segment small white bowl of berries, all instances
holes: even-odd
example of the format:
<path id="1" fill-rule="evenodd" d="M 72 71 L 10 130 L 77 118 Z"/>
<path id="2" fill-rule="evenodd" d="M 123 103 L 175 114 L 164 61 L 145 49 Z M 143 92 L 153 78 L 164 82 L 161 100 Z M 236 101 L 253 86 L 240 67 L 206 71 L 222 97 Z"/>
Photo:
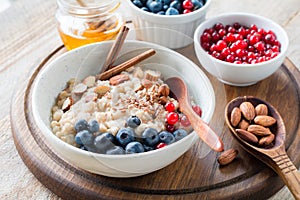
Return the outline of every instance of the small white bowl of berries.
<path id="1" fill-rule="evenodd" d="M 229 85 L 238 86 L 247 86 L 252 85 L 268 77 L 278 69 L 284 61 L 288 47 L 289 40 L 287 34 L 283 28 L 273 21 L 264 17 L 252 14 L 244 13 L 226 13 L 216 17 L 208 19 L 197 27 L 194 36 L 194 44 L 195 52 L 202 66 L 211 74 L 216 77 L 222 82 Z"/>
<path id="2" fill-rule="evenodd" d="M 177 0 L 172 1 L 170 0 L 127 0 L 127 2 L 131 11 L 137 39 L 154 43 L 173 49 L 181 48 L 193 43 L 193 34 L 198 25 L 205 20 L 206 14 L 212 0 L 183 0 L 185 1 Z"/>

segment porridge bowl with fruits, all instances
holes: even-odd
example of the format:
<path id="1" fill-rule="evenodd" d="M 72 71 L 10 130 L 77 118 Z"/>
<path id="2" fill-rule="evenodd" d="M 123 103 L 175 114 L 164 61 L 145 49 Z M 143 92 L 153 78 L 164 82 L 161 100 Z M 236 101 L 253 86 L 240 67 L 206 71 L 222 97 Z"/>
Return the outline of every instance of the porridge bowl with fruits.
<path id="1" fill-rule="evenodd" d="M 194 46 L 197 57 L 204 68 L 211 74 L 216 77 L 221 81 L 226 84 L 237 86 L 246 86 L 254 84 L 266 78 L 275 72 L 281 65 L 285 58 L 288 47 L 289 40 L 285 31 L 281 26 L 266 18 L 257 15 L 245 13 L 227 13 L 216 17 L 208 19 L 197 27 L 194 36 Z"/>
<path id="2" fill-rule="evenodd" d="M 135 177 L 156 171 L 172 163 L 192 147 L 194 143 L 198 141 L 199 137 L 193 129 L 186 115 L 180 111 L 180 105 L 164 81 L 171 77 L 179 77 L 184 80 L 188 88 L 191 99 L 190 103 L 194 111 L 204 122 L 209 123 L 215 109 L 215 95 L 210 81 L 198 66 L 182 55 L 167 48 L 155 44 L 144 42 L 127 40 L 124 44 L 115 63 L 116 67 L 112 67 L 113 71 L 125 63 L 131 62 L 132 58 L 153 50 L 155 54 L 125 70 L 114 74 L 106 73 L 112 70 L 98 74 L 112 45 L 112 41 L 97 43 L 78 48 L 62 55 L 46 66 L 40 73 L 34 83 L 32 95 L 33 116 L 41 132 L 54 152 L 73 165 L 90 172 L 111 177 Z M 107 78 L 104 74 L 111 74 Z M 191 88 L 200 88 L 195 91 Z"/>

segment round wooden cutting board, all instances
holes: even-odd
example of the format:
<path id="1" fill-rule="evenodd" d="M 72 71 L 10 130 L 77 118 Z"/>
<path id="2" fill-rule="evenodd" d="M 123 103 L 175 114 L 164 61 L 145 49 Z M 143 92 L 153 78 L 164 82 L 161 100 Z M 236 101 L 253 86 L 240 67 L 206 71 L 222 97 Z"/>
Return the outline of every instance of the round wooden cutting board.
<path id="1" fill-rule="evenodd" d="M 298 168 L 300 163 L 300 131 L 299 127 L 300 105 L 300 72 L 287 58 L 281 67 L 270 77 L 252 86 L 244 87 L 226 86 L 208 74 L 214 88 L 216 97 L 216 107 L 211 125 L 218 133 L 223 141 L 226 149 L 235 148 L 240 152 L 237 159 L 229 165 L 220 167 L 217 161 L 218 153 L 211 151 L 200 140 L 190 150 L 169 166 L 150 174 L 133 178 L 111 178 L 89 173 L 69 164 L 48 147 L 47 142 L 33 120 L 31 108 L 30 94 L 33 82 L 36 76 L 43 67 L 53 59 L 66 51 L 62 45 L 44 59 L 40 65 L 35 67 L 30 75 L 19 87 L 12 103 L 11 112 L 11 121 L 15 145 L 23 161 L 40 182 L 56 194 L 65 199 L 176 199 L 265 199 L 277 192 L 284 185 L 279 176 L 264 164 L 243 150 L 234 139 L 224 122 L 224 111 L 226 103 L 238 96 L 251 95 L 266 100 L 279 110 L 286 125 L 287 134 L 286 147 L 287 153 Z M 193 52 L 193 45 L 178 51 L 200 66 Z"/>

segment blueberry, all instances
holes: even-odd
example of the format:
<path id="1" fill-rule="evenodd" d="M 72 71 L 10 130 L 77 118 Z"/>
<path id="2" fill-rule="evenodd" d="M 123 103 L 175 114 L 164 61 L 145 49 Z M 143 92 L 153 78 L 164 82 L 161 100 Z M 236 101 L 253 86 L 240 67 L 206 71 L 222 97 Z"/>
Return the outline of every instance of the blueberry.
<path id="1" fill-rule="evenodd" d="M 87 130 L 83 130 L 79 132 L 75 135 L 75 141 L 77 144 L 86 146 L 92 144 L 94 139 L 92 134 Z"/>
<path id="2" fill-rule="evenodd" d="M 202 0 L 191 0 L 191 2 L 192 2 L 194 6 L 194 10 L 196 10 L 202 7 L 203 7 L 204 3 Z"/>
<path id="3" fill-rule="evenodd" d="M 144 7 L 143 6 L 143 3 L 139 0 L 133 0 L 132 3 L 136 6 L 140 8 Z"/>
<path id="4" fill-rule="evenodd" d="M 129 143 L 126 146 L 125 150 L 127 154 L 138 153 L 144 152 L 144 148 L 142 144 L 140 142 L 134 141 Z"/>
<path id="5" fill-rule="evenodd" d="M 163 0 L 163 5 L 169 5 L 171 2 L 171 0 Z"/>
<path id="6" fill-rule="evenodd" d="M 156 14 L 163 15 L 165 15 L 165 12 L 164 11 L 160 11 Z"/>
<path id="7" fill-rule="evenodd" d="M 117 143 L 116 138 L 113 134 L 109 133 L 102 133 L 102 135 L 103 135 L 110 140 L 111 143 L 116 144 Z"/>
<path id="8" fill-rule="evenodd" d="M 127 120 L 126 122 L 129 127 L 134 128 L 138 127 L 141 123 L 141 120 L 136 116 L 130 116 Z"/>
<path id="9" fill-rule="evenodd" d="M 152 13 L 157 13 L 157 12 L 161 11 L 162 7 L 162 3 L 157 1 L 151 1 L 153 2 L 149 3 L 148 7 L 150 11 L 154 12 Z"/>
<path id="10" fill-rule="evenodd" d="M 175 138 L 173 134 L 167 131 L 163 131 L 159 133 L 159 137 L 161 142 L 166 144 L 168 145 L 174 142 L 175 142 Z"/>
<path id="11" fill-rule="evenodd" d="M 98 121 L 94 120 L 93 120 L 89 122 L 88 129 L 91 133 L 94 133 L 99 131 L 99 125 Z"/>
<path id="12" fill-rule="evenodd" d="M 134 136 L 134 131 L 130 128 L 123 128 L 119 130 L 116 136 L 116 139 L 120 145 L 124 147 L 129 143 L 133 141 L 134 141 L 135 137 Z"/>
<path id="13" fill-rule="evenodd" d="M 146 7 L 142 7 L 141 10 L 143 10 L 147 12 L 151 11 Z"/>
<path id="14" fill-rule="evenodd" d="M 166 13 L 164 14 L 169 15 L 178 15 L 179 13 L 180 12 L 176 9 L 172 7 L 169 7 L 166 11 Z"/>
<path id="15" fill-rule="evenodd" d="M 177 141 L 185 137 L 186 135 L 187 137 L 187 133 L 186 130 L 182 129 L 177 129 L 177 130 L 173 132 L 173 134 L 175 138 L 176 142 Z"/>
<path id="16" fill-rule="evenodd" d="M 146 151 L 150 151 L 154 150 L 154 147 L 148 146 L 144 144 L 143 146 L 145 151 L 146 153 Z"/>
<path id="17" fill-rule="evenodd" d="M 111 155 L 116 155 L 125 154 L 125 150 L 121 147 L 119 146 L 115 146 L 111 149 L 109 149 L 106 153 L 106 154 Z"/>
<path id="18" fill-rule="evenodd" d="M 74 128 L 75 128 L 75 129 L 77 133 L 83 130 L 88 130 L 88 122 L 86 120 L 82 119 L 78 121 L 77 121 Z"/>
<path id="19" fill-rule="evenodd" d="M 158 131 L 156 129 L 152 128 L 147 128 L 143 131 L 142 136 L 143 140 L 142 138 L 144 144 L 148 146 L 155 146 L 159 141 Z"/>
<path id="20" fill-rule="evenodd" d="M 165 11 L 169 8 L 169 5 L 164 5 L 163 8 L 164 12 Z"/>
<path id="21" fill-rule="evenodd" d="M 111 142 L 105 135 L 101 134 L 99 135 L 95 138 L 94 143 L 96 150 L 97 153 L 100 153 L 105 154 L 108 150 L 113 149 L 115 145 L 112 143 Z"/>
<path id="22" fill-rule="evenodd" d="M 173 1 L 172 1 L 169 6 L 170 8 L 174 8 L 178 11 L 180 11 L 182 9 L 181 2 L 177 0 Z"/>

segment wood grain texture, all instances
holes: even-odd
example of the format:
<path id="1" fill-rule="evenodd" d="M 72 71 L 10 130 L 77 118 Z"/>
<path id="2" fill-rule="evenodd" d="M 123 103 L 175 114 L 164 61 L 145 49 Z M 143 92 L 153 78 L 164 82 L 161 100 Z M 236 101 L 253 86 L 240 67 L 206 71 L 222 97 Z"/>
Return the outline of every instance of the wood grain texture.
<path id="1" fill-rule="evenodd" d="M 294 65 L 287 59 L 277 72 L 270 77 L 252 86 L 241 88 L 237 87 L 225 86 L 213 78 L 209 76 L 213 84 L 215 91 L 222 91 L 216 94 L 216 110 L 223 110 L 223 112 L 214 112 L 213 121 L 219 121 L 222 125 L 221 137 L 225 145 L 225 149 L 233 147 L 238 149 L 240 153 L 238 159 L 228 166 L 220 167 L 216 160 L 218 153 L 209 151 L 204 158 L 200 154 L 204 144 L 200 142 L 194 145 L 193 148 L 172 164 L 156 172 L 140 177 L 125 179 L 110 178 L 88 173 L 67 163 L 48 147 L 47 143 L 33 121 L 30 108 L 30 102 L 28 96 L 31 90 L 31 84 L 38 72 L 52 56 L 59 54 L 64 49 L 58 49 L 35 69 L 26 84 L 22 86 L 14 99 L 11 115 L 11 120 L 14 138 L 17 149 L 24 162 L 38 180 L 57 195 L 66 199 L 94 198 L 103 199 L 183 199 L 230 199 L 234 198 L 241 199 L 264 199 L 271 196 L 283 187 L 283 182 L 271 169 L 244 151 L 234 140 L 224 122 L 224 103 L 237 96 L 249 94 L 265 99 L 278 109 L 286 122 L 287 136 L 286 145 L 287 151 L 293 163 L 299 168 L 300 158 L 296 150 L 300 148 L 299 109 L 299 80 L 300 74 Z M 280 96 L 290 96 L 284 101 L 280 101 Z M 190 52 L 191 47 L 182 50 L 182 53 Z M 295 120 L 286 120 L 292 118 Z"/>
<path id="2" fill-rule="evenodd" d="M 56 200 L 61 199 L 50 191 L 42 184 L 38 181 L 26 167 L 17 152 L 12 138 L 12 134 L 10 122 L 10 106 L 14 95 L 17 89 L 25 83 L 31 72 L 51 51 L 62 43 L 57 32 L 54 15 L 56 8 L 56 0 L 50 0 L 46 1 L 38 0 L 11 0 L 11 6 L 6 10 L 0 13 L 0 22 L 1 26 L 0 37 L 0 78 L 1 82 L 0 87 L 1 94 L 0 103 L 0 158 L 1 162 L 0 169 L 0 199 L 47 199 Z M 263 0 L 213 0 L 206 16 L 211 17 L 222 13 L 235 11 L 240 12 L 248 12 L 261 15 L 269 18 L 281 25 L 287 32 L 290 42 L 287 56 L 298 69 L 300 65 L 300 39 L 299 35 L 300 31 L 300 9 L 298 0 Z M 285 187 L 270 198 L 272 200 L 289 200 L 293 198 L 289 191 Z M 131 19 L 130 13 L 126 11 L 125 0 L 121 0 L 123 14 L 127 21 Z M 215 92 L 219 94 L 224 92 L 222 87 L 215 87 Z M 248 92 L 233 91 L 233 98 L 238 94 L 244 94 Z M 289 146 L 290 153 L 296 151 L 297 147 Z M 255 89 L 265 89 L 260 85 Z M 223 129 L 221 125 L 218 129 L 221 133 Z M 224 99 L 224 101 L 230 100 L 230 96 Z M 290 69 L 289 73 L 293 73 L 294 69 Z M 224 87 L 229 90 L 232 87 Z M 290 119 L 284 119 L 294 121 L 294 118 Z M 222 169 L 223 173 L 227 171 Z"/>

